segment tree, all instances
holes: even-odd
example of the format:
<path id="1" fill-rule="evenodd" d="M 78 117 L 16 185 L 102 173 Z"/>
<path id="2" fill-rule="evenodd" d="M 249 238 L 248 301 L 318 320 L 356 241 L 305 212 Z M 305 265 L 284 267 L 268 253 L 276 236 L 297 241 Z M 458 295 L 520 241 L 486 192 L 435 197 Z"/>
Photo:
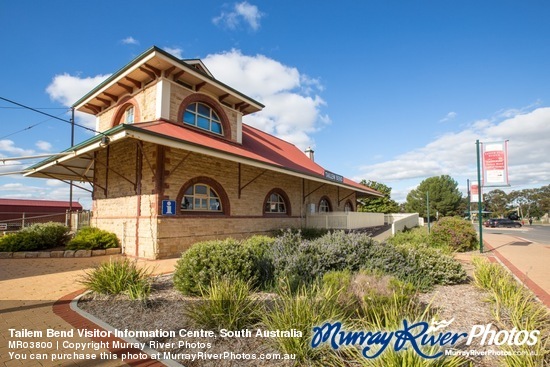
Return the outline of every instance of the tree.
<path id="1" fill-rule="evenodd" d="M 360 183 L 363 185 L 373 189 L 383 194 L 383 197 L 372 197 L 359 199 L 358 211 L 362 212 L 381 213 L 395 213 L 399 212 L 399 206 L 397 202 L 391 199 L 391 188 L 382 183 L 377 182 L 369 180 L 369 181 L 362 180 Z"/>
<path id="2" fill-rule="evenodd" d="M 441 216 L 446 216 L 461 215 L 460 210 L 460 206 L 462 198 L 462 194 L 458 189 L 458 183 L 451 177 L 447 175 L 429 177 L 422 181 L 416 189 L 411 191 L 407 196 L 405 207 L 408 212 L 417 212 L 422 216 L 427 218 L 427 193 L 429 193 L 430 213 L 430 218 L 435 218 L 437 212 Z"/>
<path id="3" fill-rule="evenodd" d="M 483 195 L 483 199 L 487 210 L 492 212 L 492 217 L 497 217 L 504 216 L 509 210 L 509 200 L 508 196 L 504 191 L 499 189 L 495 189 Z"/>

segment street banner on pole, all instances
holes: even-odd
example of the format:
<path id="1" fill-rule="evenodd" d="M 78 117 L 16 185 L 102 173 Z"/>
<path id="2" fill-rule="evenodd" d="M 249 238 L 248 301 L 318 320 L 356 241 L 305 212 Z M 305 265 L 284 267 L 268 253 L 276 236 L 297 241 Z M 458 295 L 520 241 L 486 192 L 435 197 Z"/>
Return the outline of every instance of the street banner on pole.
<path id="1" fill-rule="evenodd" d="M 478 196 L 480 192 L 479 188 L 477 183 L 470 182 L 470 202 L 473 203 L 478 203 L 478 201 L 484 202 L 483 201 L 483 196 L 481 192 L 481 200 L 479 200 Z"/>
<path id="2" fill-rule="evenodd" d="M 487 187 L 509 186 L 508 175 L 507 141 L 500 142 L 482 143 L 482 151 L 483 149 L 482 160 L 483 182 L 482 186 Z"/>

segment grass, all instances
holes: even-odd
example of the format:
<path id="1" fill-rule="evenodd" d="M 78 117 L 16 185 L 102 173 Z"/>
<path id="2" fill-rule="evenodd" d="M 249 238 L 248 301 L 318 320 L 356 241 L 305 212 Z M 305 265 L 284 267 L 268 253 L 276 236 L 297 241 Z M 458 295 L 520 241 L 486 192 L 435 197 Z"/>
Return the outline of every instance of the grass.
<path id="1" fill-rule="evenodd" d="M 251 284 L 239 278 L 226 276 L 219 278 L 212 279 L 210 286 L 206 289 L 201 287 L 201 291 L 202 299 L 191 302 L 189 306 L 184 313 L 193 320 L 197 327 L 213 330 L 227 329 L 232 330 L 245 329 L 250 327 L 260 320 L 260 316 L 262 308 L 260 302 L 251 298 Z"/>
<path id="2" fill-rule="evenodd" d="M 308 286 L 301 286 L 297 291 L 292 292 L 288 283 L 286 288 L 280 291 L 281 295 L 274 308 L 263 316 L 262 323 L 266 330 L 288 330 L 295 329 L 302 332 L 302 337 L 296 338 L 271 338 L 279 352 L 296 355 L 296 360 L 299 365 L 317 365 L 321 366 L 332 365 L 338 365 L 338 359 L 333 351 L 328 348 L 312 348 L 310 344 L 312 327 L 323 323 L 328 320 L 341 320 L 343 316 L 341 309 L 338 304 L 337 299 L 339 292 L 331 288 L 327 289 L 315 284 Z"/>
<path id="3" fill-rule="evenodd" d="M 474 258 L 474 281 L 477 286 L 490 292 L 491 296 L 489 301 L 493 303 L 492 311 L 495 318 L 504 330 L 514 328 L 518 330 L 540 330 L 538 343 L 533 346 L 514 346 L 504 345 L 503 349 L 512 353 L 503 358 L 503 366 L 514 367 L 541 367 L 550 365 L 550 314 L 545 306 L 536 300 L 532 294 L 520 284 L 501 266 L 495 263 L 489 263 L 485 258 Z"/>
<path id="4" fill-rule="evenodd" d="M 121 260 L 112 260 L 102 264 L 90 271 L 87 271 L 79 282 L 87 289 L 100 294 L 114 295 L 126 292 L 130 289 L 130 294 L 133 299 L 143 299 L 149 296 L 150 290 L 149 278 L 152 272 L 147 268 L 138 268 L 137 263 L 126 259 Z"/>

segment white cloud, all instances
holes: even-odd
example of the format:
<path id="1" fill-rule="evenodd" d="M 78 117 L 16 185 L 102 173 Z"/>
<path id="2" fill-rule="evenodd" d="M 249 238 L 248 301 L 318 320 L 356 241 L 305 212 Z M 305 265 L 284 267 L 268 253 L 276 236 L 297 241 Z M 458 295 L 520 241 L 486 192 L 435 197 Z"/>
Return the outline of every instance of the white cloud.
<path id="1" fill-rule="evenodd" d="M 94 77 L 85 77 L 73 76 L 65 73 L 60 75 L 56 75 L 46 89 L 46 91 L 52 100 L 59 102 L 65 106 L 69 107 L 110 76 L 110 74 L 104 75 L 98 75 Z M 90 114 L 76 113 L 77 122 L 91 128 L 95 128 L 95 116 L 89 115 Z"/>
<path id="2" fill-rule="evenodd" d="M 181 48 L 175 47 L 165 47 L 162 49 L 169 53 L 178 58 L 182 59 L 183 57 L 183 51 Z"/>
<path id="3" fill-rule="evenodd" d="M 127 37 L 120 41 L 124 44 L 133 45 L 139 45 L 139 41 L 130 36 L 128 37 Z"/>
<path id="4" fill-rule="evenodd" d="M 34 151 L 30 149 L 26 149 L 20 148 L 15 146 L 15 143 L 11 140 L 3 139 L 5 140 L 0 140 L 0 151 L 9 153 L 10 155 L 23 156 L 27 155 L 31 155 L 35 152 Z"/>
<path id="5" fill-rule="evenodd" d="M 41 150 L 44 151 L 51 151 L 52 147 L 52 144 L 48 142 L 40 140 L 41 141 L 37 141 L 35 145 Z"/>
<path id="6" fill-rule="evenodd" d="M 517 110 L 515 115 L 509 112 L 505 114 L 500 113 L 495 117 L 474 122 L 462 131 L 449 133 L 439 137 L 425 146 L 399 155 L 392 159 L 384 162 L 368 165 L 360 168 L 361 172 L 356 179 L 366 178 L 382 182 L 402 182 L 414 180 L 419 181 L 428 177 L 446 174 L 461 182 L 468 178 L 473 179 L 477 178 L 476 167 L 476 139 L 485 142 L 509 140 L 509 175 L 511 184 L 515 186 L 534 186 L 548 184 L 550 180 L 550 159 L 548 153 L 550 137 L 550 107 L 542 107 L 529 112 Z"/>
<path id="7" fill-rule="evenodd" d="M 261 112 L 244 117 L 244 122 L 295 144 L 302 149 L 314 145 L 310 134 L 316 131 L 325 124 L 330 123 L 330 117 L 321 114 L 321 109 L 326 103 L 316 92 L 322 91 L 322 86 L 319 81 L 301 73 L 295 68 L 287 66 L 263 55 L 248 56 L 242 54 L 238 49 L 223 53 L 208 55 L 203 61 L 216 78 L 257 100 L 266 106 Z"/>
<path id="8" fill-rule="evenodd" d="M 223 12 L 217 17 L 213 18 L 213 23 L 217 25 L 221 24 L 232 30 L 237 28 L 242 20 L 251 28 L 256 31 L 260 28 L 260 21 L 264 14 L 260 12 L 257 6 L 249 4 L 249 3 L 245 1 L 243 2 L 234 4 L 232 11 L 228 12 Z"/>
<path id="9" fill-rule="evenodd" d="M 438 121 L 441 122 L 447 122 L 456 118 L 457 114 L 456 112 L 449 112 L 445 117 Z"/>

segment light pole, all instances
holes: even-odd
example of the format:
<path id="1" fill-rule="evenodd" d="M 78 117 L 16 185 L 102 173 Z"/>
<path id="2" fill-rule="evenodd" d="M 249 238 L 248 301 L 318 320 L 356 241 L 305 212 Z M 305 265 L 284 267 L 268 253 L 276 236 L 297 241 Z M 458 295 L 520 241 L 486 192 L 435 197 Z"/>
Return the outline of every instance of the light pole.
<path id="1" fill-rule="evenodd" d="M 479 233 L 480 249 L 480 253 L 483 253 L 483 234 L 482 217 L 482 213 L 481 190 L 481 178 L 480 155 L 480 144 L 479 140 L 476 140 L 477 160 L 477 169 L 478 191 L 478 217 Z"/>

